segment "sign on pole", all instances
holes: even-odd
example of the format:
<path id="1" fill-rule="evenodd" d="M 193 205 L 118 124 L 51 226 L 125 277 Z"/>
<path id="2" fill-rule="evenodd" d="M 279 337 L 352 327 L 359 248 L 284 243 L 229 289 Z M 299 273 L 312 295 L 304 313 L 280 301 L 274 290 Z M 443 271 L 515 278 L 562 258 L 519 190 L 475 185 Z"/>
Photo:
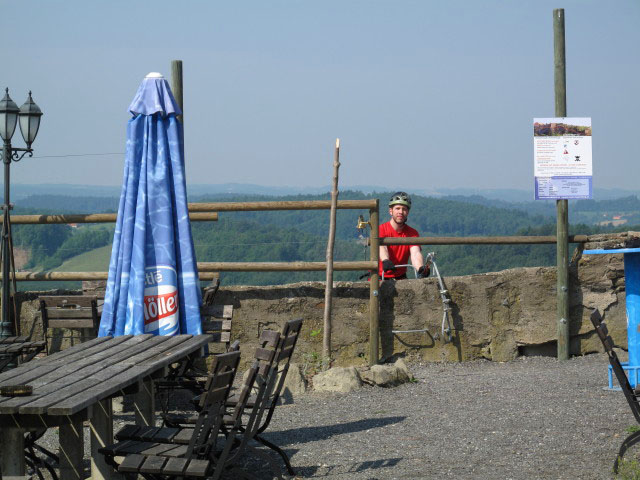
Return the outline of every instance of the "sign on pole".
<path id="1" fill-rule="evenodd" d="M 534 118 L 534 155 L 535 199 L 592 199 L 592 147 L 591 118 Z"/>

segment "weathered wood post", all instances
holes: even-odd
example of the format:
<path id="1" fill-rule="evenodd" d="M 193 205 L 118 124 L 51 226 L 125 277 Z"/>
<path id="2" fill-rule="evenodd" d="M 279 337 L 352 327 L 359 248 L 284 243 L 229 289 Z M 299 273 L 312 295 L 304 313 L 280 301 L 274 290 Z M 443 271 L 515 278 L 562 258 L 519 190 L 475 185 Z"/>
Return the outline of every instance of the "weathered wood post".
<path id="1" fill-rule="evenodd" d="M 327 369 L 331 366 L 331 312 L 332 300 L 333 278 L 333 257 L 335 238 L 338 191 L 338 176 L 340 164 L 339 159 L 340 140 L 336 139 L 333 167 L 333 186 L 331 194 L 330 225 L 326 259 L 326 277 L 325 296 L 323 346 L 323 362 Z"/>
<path id="2" fill-rule="evenodd" d="M 171 87 L 174 97 L 180 108 L 184 114 L 183 99 L 183 85 L 182 64 L 182 60 L 173 60 L 171 63 Z M 178 116 L 177 115 L 178 120 L 183 123 L 184 121 L 183 114 Z"/>
<path id="3" fill-rule="evenodd" d="M 567 360 L 569 356 L 570 337 L 569 332 L 569 289 L 568 266 L 568 203 L 566 199 L 556 200 L 557 214 L 557 335 L 557 360 Z M 566 86 L 565 41 L 564 9 L 554 9 L 553 14 L 554 44 L 554 73 L 555 95 L 555 117 L 566 117 Z"/>
<path id="4" fill-rule="evenodd" d="M 379 261 L 379 201 L 377 198 L 375 208 L 370 209 L 369 215 L 369 219 L 371 231 L 370 242 L 370 260 L 376 264 L 376 267 L 372 270 L 370 278 L 370 328 L 369 351 L 369 365 L 374 365 L 378 363 L 379 345 L 379 275 L 377 266 Z"/>

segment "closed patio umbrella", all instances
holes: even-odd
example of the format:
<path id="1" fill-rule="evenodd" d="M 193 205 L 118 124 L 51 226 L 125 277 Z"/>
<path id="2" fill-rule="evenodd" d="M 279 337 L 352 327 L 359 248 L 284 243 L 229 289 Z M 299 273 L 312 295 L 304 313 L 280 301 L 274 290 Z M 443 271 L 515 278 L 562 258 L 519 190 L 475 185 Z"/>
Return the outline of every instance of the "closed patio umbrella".
<path id="1" fill-rule="evenodd" d="M 133 116 L 128 123 L 124 177 L 118 212 L 99 336 L 152 333 L 157 335 L 198 334 L 202 332 L 200 315 L 201 297 L 194 249 L 187 207 L 182 126 L 175 116 L 182 113 L 173 96 L 168 83 L 160 74 L 150 73 L 142 82 L 129 108 Z"/>

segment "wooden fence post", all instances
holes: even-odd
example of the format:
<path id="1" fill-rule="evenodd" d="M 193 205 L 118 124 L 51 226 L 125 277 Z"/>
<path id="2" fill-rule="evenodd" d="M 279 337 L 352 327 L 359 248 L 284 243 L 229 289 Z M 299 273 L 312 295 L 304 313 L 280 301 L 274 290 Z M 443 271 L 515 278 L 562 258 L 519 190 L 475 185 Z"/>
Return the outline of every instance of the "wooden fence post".
<path id="1" fill-rule="evenodd" d="M 333 186 L 331 194 L 330 225 L 326 259 L 326 278 L 325 297 L 324 320 L 323 347 L 323 363 L 326 368 L 330 368 L 331 364 L 331 314 L 333 281 L 333 256 L 335 239 L 336 223 L 336 217 L 338 193 L 338 175 L 340 164 L 339 157 L 340 142 L 338 138 L 336 141 L 333 166 Z"/>
<path id="2" fill-rule="evenodd" d="M 379 200 L 376 199 L 376 207 L 370 210 L 370 217 L 369 219 L 371 231 L 370 244 L 370 260 L 375 263 L 376 267 L 371 271 L 370 282 L 370 323 L 369 354 L 369 366 L 378 364 L 379 356 L 379 275 L 378 271 L 379 253 Z"/>
<path id="3" fill-rule="evenodd" d="M 569 356 L 570 343 L 569 326 L 569 289 L 568 266 L 568 203 L 566 199 L 556 200 L 557 214 L 557 356 L 558 360 L 567 360 Z M 554 72 L 555 94 L 555 117 L 566 117 L 566 77 L 564 9 L 555 9 L 553 13 L 554 45 Z"/>

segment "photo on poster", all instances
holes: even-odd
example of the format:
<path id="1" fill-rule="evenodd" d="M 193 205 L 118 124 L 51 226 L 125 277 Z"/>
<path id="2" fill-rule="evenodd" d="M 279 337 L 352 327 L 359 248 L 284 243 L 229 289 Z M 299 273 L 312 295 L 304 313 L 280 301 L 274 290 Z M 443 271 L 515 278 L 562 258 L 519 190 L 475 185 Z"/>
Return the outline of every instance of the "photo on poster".
<path id="1" fill-rule="evenodd" d="M 585 199 L 592 198 L 592 141 L 591 118 L 585 117 L 577 118 L 534 118 L 534 159 L 535 199 Z"/>

